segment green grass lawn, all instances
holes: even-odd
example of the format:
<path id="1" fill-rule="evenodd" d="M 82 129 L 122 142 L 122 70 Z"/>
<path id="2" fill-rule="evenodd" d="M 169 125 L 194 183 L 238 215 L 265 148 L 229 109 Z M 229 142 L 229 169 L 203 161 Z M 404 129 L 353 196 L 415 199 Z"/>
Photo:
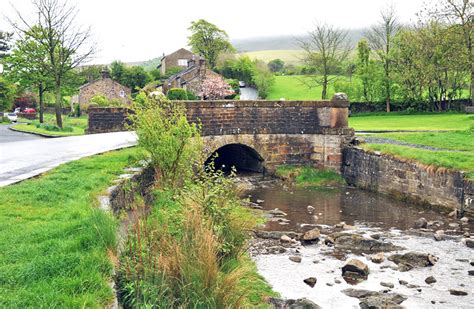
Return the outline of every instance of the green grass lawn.
<path id="1" fill-rule="evenodd" d="M 286 64 L 297 65 L 301 65 L 303 62 L 303 58 L 306 53 L 302 50 L 264 50 L 262 51 L 257 51 L 241 53 L 241 55 L 247 56 L 253 59 L 258 59 L 263 61 L 267 63 L 272 60 L 279 59 L 283 60 Z"/>
<path id="2" fill-rule="evenodd" d="M 443 113 L 431 113 L 411 115 L 393 113 L 383 115 L 367 115 L 353 116 L 349 118 L 349 126 L 353 128 L 357 131 L 376 131 L 380 130 L 384 131 L 397 130 L 429 130 L 433 131 L 446 130 L 466 130 L 474 125 L 474 116 L 467 114 Z"/>
<path id="3" fill-rule="evenodd" d="M 56 122 L 55 115 L 51 114 L 44 114 L 44 124 L 48 126 L 41 125 L 40 125 L 38 120 L 32 121 L 26 123 L 22 123 L 12 126 L 16 129 L 25 132 L 38 133 L 53 136 L 74 136 L 81 135 L 85 134 L 85 130 L 88 125 L 88 119 L 86 115 L 78 118 L 66 116 L 63 116 L 63 130 L 57 130 L 47 127 L 56 126 Z"/>
<path id="4" fill-rule="evenodd" d="M 445 149 L 460 151 L 468 151 L 474 153 L 474 130 L 469 130 L 467 131 L 438 132 L 400 133 L 386 133 L 371 135 L 371 136 L 379 138 L 385 138 L 399 141 L 414 144 L 430 146 Z"/>
<path id="5" fill-rule="evenodd" d="M 287 100 L 321 100 L 322 87 L 318 87 L 310 89 L 307 86 L 303 84 L 302 80 L 306 79 L 309 77 L 301 76 L 275 76 L 275 81 L 274 85 L 270 88 L 269 93 L 267 99 L 272 100 L 277 100 L 283 98 Z M 328 90 L 328 98 L 331 98 L 335 92 L 333 87 L 331 85 Z"/>
<path id="6" fill-rule="evenodd" d="M 116 222 L 113 217 L 95 208 L 96 196 L 105 190 L 111 183 L 135 157 L 136 149 L 132 148 L 108 153 L 87 158 L 65 164 L 39 177 L 6 187 L 0 188 L 0 308 L 93 308 L 106 307 L 112 298 L 112 292 L 108 284 L 112 274 L 112 265 L 107 252 L 114 252 L 116 242 L 115 238 Z"/>

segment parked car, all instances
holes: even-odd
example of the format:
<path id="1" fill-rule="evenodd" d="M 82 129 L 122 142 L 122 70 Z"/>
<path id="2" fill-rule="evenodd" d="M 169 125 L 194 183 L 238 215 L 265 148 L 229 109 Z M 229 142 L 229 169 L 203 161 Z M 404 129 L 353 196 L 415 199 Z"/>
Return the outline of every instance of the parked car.
<path id="1" fill-rule="evenodd" d="M 239 81 L 239 87 L 241 88 L 245 88 L 246 86 L 245 82 L 243 81 Z"/>
<path id="2" fill-rule="evenodd" d="M 29 114 L 37 113 L 35 112 L 37 111 L 33 108 L 24 108 L 26 109 L 22 112 Z"/>
<path id="3" fill-rule="evenodd" d="M 15 113 L 7 113 L 5 114 L 6 118 L 7 118 L 12 122 L 17 122 L 18 117 L 17 116 Z"/>

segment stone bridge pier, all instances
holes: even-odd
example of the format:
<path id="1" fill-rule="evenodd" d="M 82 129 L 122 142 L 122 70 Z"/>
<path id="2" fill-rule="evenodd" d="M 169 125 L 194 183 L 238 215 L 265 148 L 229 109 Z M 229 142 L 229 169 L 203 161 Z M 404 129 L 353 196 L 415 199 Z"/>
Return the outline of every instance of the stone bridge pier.
<path id="1" fill-rule="evenodd" d="M 300 164 L 330 168 L 340 172 L 342 163 L 342 149 L 353 139 L 354 131 L 348 127 L 348 111 L 349 103 L 345 94 L 336 94 L 331 100 L 317 101 L 268 101 L 264 100 L 246 101 L 223 100 L 219 101 L 187 101 L 175 102 L 186 106 L 188 121 L 201 123 L 201 133 L 204 143 L 204 150 L 207 158 L 214 158 L 216 167 L 228 168 L 234 166 L 241 171 L 273 172 L 278 165 L 287 164 Z M 123 108 L 90 108 L 89 113 L 89 124 L 88 133 L 98 133 L 124 130 L 127 114 L 127 110 Z"/>

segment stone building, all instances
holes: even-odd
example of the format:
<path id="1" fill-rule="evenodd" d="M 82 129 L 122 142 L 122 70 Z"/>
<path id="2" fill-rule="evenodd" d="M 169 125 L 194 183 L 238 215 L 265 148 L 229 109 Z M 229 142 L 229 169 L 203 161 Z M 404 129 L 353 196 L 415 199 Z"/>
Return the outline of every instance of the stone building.
<path id="1" fill-rule="evenodd" d="M 201 58 L 190 51 L 182 48 L 168 55 L 162 57 L 160 65 L 156 68 L 160 69 L 161 75 L 165 75 L 171 68 L 177 68 L 186 69 L 189 65 L 189 61 L 197 61 Z"/>
<path id="2" fill-rule="evenodd" d="M 106 69 L 102 73 L 102 77 L 94 81 L 88 83 L 84 85 L 79 88 L 78 103 L 81 104 L 85 104 L 89 103 L 91 98 L 97 95 L 102 95 L 109 100 L 116 99 L 120 100 L 125 104 L 131 104 L 132 102 L 130 97 L 131 95 L 131 89 L 125 86 L 124 86 L 110 78 L 109 73 Z"/>
<path id="3" fill-rule="evenodd" d="M 164 83 L 162 87 L 163 92 L 166 94 L 169 89 L 174 88 L 182 88 L 190 91 L 194 94 L 198 96 L 201 91 L 201 85 L 203 81 L 206 77 L 213 76 L 217 76 L 221 77 L 219 74 L 214 72 L 206 67 L 206 62 L 204 59 L 200 59 L 196 64 L 195 60 L 191 59 L 188 63 L 188 67 L 182 71 L 169 77 Z"/>

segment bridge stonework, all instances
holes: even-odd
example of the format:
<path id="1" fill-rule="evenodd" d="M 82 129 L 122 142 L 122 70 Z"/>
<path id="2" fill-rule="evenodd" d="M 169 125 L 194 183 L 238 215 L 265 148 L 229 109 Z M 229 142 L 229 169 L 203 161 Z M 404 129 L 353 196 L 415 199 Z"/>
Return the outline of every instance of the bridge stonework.
<path id="1" fill-rule="evenodd" d="M 353 139 L 354 131 L 348 127 L 348 111 L 349 103 L 345 95 L 337 94 L 329 101 L 235 101 L 231 100 L 213 101 L 181 101 L 176 104 L 185 104 L 189 122 L 200 122 L 206 155 L 210 155 L 223 146 L 234 144 L 244 145 L 252 148 L 260 155 L 267 170 L 271 172 L 277 166 L 283 164 L 304 164 L 325 167 L 340 171 L 342 162 L 342 149 Z M 88 133 L 97 133 L 104 132 L 103 127 L 109 132 L 111 127 L 115 131 L 123 129 L 124 118 L 118 121 L 124 110 L 114 109 L 92 108 L 89 112 L 89 126 Z M 115 116 L 108 115 L 113 112 Z"/>

